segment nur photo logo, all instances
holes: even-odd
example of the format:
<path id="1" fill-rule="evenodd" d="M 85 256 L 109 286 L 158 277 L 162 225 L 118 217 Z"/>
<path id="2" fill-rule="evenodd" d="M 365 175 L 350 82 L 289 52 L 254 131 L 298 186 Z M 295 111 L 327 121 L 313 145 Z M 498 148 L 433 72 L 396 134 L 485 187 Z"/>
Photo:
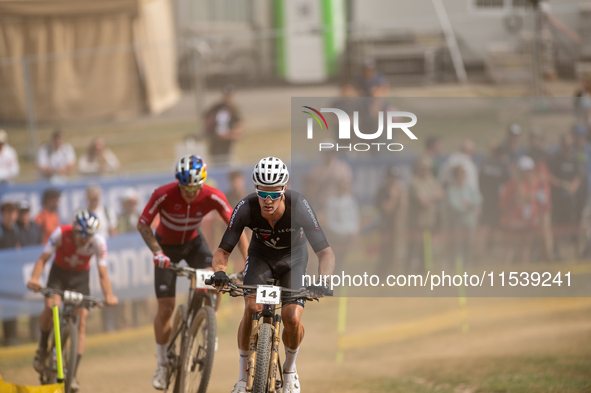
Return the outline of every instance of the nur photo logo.
<path id="1" fill-rule="evenodd" d="M 353 128 L 351 125 L 351 120 L 349 114 L 342 109 L 334 108 L 321 108 L 320 111 L 309 106 L 303 106 L 308 111 L 301 111 L 311 116 L 307 121 L 307 139 L 314 139 L 314 119 L 318 123 L 321 129 L 328 128 L 328 123 L 322 113 L 332 113 L 337 116 L 338 124 L 338 137 L 339 141 L 343 141 L 351 140 L 351 127 L 356 137 L 363 140 L 379 140 L 386 129 L 385 139 L 390 142 L 393 137 L 393 130 L 398 129 L 402 130 L 411 140 L 418 140 L 417 136 L 409 129 L 417 124 L 417 118 L 414 113 L 403 111 L 387 111 L 385 117 L 383 111 L 378 112 L 378 127 L 377 131 L 370 133 L 365 133 L 361 131 L 359 126 L 360 120 L 359 111 L 353 111 Z M 369 143 L 319 143 L 319 151 L 336 149 L 337 151 L 341 150 L 356 151 L 360 152 L 374 150 L 380 151 L 381 147 L 393 152 L 400 151 L 403 149 L 403 145 L 399 143 L 376 142 Z M 409 117 L 410 121 L 402 122 L 402 120 Z"/>

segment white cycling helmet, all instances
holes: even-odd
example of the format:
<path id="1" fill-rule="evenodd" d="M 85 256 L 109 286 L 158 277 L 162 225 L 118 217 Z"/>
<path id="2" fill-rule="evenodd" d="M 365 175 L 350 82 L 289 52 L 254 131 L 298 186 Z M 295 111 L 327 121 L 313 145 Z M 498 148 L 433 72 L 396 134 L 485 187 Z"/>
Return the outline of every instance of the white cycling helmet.
<path id="1" fill-rule="evenodd" d="M 257 186 L 275 187 L 276 186 L 284 186 L 288 183 L 289 175 L 286 165 L 279 158 L 273 157 L 267 157 L 262 159 L 255 165 L 252 176 L 253 183 Z"/>
<path id="2" fill-rule="evenodd" d="M 207 177 L 207 168 L 205 163 L 200 157 L 193 155 L 186 155 L 179 160 L 175 169 L 175 176 L 181 185 L 186 186 L 199 186 L 203 184 Z"/>

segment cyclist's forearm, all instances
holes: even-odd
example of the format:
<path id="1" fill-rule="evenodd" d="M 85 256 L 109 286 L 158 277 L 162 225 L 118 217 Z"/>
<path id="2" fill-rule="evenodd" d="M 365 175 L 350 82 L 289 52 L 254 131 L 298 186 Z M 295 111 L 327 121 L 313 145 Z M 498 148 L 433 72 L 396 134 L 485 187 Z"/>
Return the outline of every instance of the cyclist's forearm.
<path id="1" fill-rule="evenodd" d="M 163 251 L 162 249 L 156 240 L 151 228 L 147 225 L 139 223 L 137 228 L 140 233 L 146 244 L 150 249 L 154 253 Z"/>
<path id="2" fill-rule="evenodd" d="M 113 295 L 112 286 L 108 275 L 108 271 L 106 266 L 99 266 L 98 271 L 99 269 L 99 279 L 101 288 L 103 293 L 105 297 L 108 297 Z"/>
<path id="3" fill-rule="evenodd" d="M 319 251 L 317 254 L 319 261 L 318 272 L 320 276 L 329 275 L 329 276 L 333 274 L 335 267 L 335 256 L 333 251 L 331 247 L 328 247 L 323 250 Z"/>
<path id="4" fill-rule="evenodd" d="M 215 252 L 213 258 L 212 263 L 212 267 L 214 272 L 221 271 L 219 270 L 225 271 L 227 270 L 229 255 L 231 255 L 219 247 Z"/>
<path id="5" fill-rule="evenodd" d="M 52 254 L 43 253 L 40 257 L 35 264 L 31 277 L 33 279 L 39 279 L 41 276 L 45 267 L 46 263 L 49 259 L 51 255 Z"/>

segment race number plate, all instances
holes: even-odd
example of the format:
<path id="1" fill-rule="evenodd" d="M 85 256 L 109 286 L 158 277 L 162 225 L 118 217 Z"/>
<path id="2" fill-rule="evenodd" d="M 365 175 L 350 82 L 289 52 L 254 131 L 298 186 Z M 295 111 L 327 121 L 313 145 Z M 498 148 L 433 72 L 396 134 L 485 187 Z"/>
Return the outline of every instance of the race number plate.
<path id="1" fill-rule="evenodd" d="M 280 303 L 281 299 L 281 287 L 276 286 L 264 285 L 257 285 L 256 302 L 258 304 L 267 304 L 276 305 Z"/>
<path id="2" fill-rule="evenodd" d="M 209 278 L 213 275 L 213 271 L 212 270 L 204 269 L 196 269 L 196 288 L 203 289 L 213 289 L 213 286 L 207 285 L 205 284 L 205 280 Z"/>

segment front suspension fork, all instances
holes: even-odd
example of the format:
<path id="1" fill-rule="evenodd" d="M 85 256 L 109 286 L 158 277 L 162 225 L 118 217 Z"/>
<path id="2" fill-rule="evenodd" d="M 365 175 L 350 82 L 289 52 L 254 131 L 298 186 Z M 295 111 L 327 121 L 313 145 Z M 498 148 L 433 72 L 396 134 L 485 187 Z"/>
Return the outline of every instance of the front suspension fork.
<path id="1" fill-rule="evenodd" d="M 269 385 L 269 393 L 275 393 L 276 383 L 277 378 L 278 374 L 282 385 L 282 375 L 278 359 L 279 359 L 279 345 L 281 336 L 280 332 L 281 326 L 281 315 L 275 315 L 274 322 L 273 342 L 272 346 L 271 359 L 270 361 L 271 373 Z"/>

